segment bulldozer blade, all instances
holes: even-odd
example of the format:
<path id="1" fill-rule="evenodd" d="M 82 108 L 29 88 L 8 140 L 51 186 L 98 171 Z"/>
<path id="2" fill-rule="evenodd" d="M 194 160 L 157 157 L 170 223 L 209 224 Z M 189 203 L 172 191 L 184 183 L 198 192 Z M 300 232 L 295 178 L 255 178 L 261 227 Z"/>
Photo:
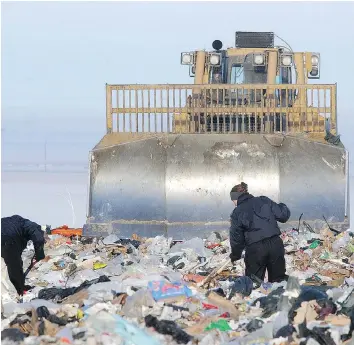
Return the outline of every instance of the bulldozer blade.
<path id="1" fill-rule="evenodd" d="M 90 185 L 87 223 L 84 225 L 83 236 L 103 236 L 114 233 L 121 237 L 130 237 L 133 233 L 143 236 L 167 235 L 177 239 L 185 239 L 204 236 L 212 231 L 229 229 L 229 217 L 233 209 L 233 204 L 230 200 L 229 192 L 234 185 L 243 181 L 248 184 L 250 193 L 256 196 L 265 195 L 278 202 L 285 202 L 291 210 L 290 223 L 296 227 L 301 213 L 307 221 L 322 219 L 323 215 L 336 218 L 338 222 L 344 222 L 347 208 L 346 152 L 344 148 L 297 137 L 279 135 L 272 138 L 258 134 L 164 134 L 125 140 L 120 139 L 114 145 L 114 135 L 119 138 L 119 134 L 109 134 L 111 145 L 99 145 L 91 152 L 90 163 Z"/>

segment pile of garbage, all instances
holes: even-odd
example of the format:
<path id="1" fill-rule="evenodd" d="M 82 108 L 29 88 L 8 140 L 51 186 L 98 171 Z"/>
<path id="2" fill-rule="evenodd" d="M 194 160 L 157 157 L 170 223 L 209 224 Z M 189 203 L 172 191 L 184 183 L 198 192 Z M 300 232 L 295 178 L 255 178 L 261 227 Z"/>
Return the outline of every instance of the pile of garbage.
<path id="1" fill-rule="evenodd" d="M 46 258 L 35 265 L 28 275 L 26 282 L 31 287 L 20 301 L 8 285 L 7 291 L 2 291 L 2 309 L 1 338 L 4 343 L 20 342 L 28 345 L 64 343 L 71 344 L 105 345 L 118 344 L 122 345 L 197 344 L 203 345 L 220 344 L 240 345 L 253 344 L 293 344 L 322 345 L 354 344 L 354 244 L 353 233 L 349 230 L 339 234 L 327 228 L 316 233 L 308 229 L 283 231 L 282 236 L 286 251 L 288 281 L 272 284 L 253 277 L 245 277 L 243 259 L 232 265 L 229 259 L 230 248 L 227 233 L 213 233 L 206 239 L 195 238 L 184 242 L 177 242 L 161 236 L 145 239 L 135 236 L 131 239 L 120 239 L 114 234 L 102 239 L 71 239 L 52 234 L 46 246 Z M 33 247 L 29 246 L 23 254 L 24 265 L 29 264 L 33 255 Z"/>

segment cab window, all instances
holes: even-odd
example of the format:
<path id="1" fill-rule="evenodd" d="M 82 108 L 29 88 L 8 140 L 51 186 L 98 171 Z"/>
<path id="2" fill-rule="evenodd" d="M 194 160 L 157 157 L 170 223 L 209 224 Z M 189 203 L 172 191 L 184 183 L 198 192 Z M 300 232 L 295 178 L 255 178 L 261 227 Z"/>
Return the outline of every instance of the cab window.
<path id="1" fill-rule="evenodd" d="M 222 68 L 218 66 L 219 67 L 214 67 L 210 68 L 210 77 L 209 75 L 210 83 L 213 84 L 219 84 L 223 83 L 222 72 Z"/>
<path id="2" fill-rule="evenodd" d="M 240 64 L 236 64 L 232 66 L 231 71 L 231 76 L 230 80 L 231 84 L 243 84 L 244 82 L 244 69 L 242 65 Z"/>

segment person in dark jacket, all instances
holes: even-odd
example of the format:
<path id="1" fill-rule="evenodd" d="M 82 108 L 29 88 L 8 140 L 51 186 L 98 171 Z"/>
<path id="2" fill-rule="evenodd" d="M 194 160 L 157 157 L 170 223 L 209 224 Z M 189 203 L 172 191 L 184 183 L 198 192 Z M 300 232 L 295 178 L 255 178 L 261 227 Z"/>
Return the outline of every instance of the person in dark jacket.
<path id="1" fill-rule="evenodd" d="M 41 226 L 27 219 L 25 219 L 18 215 L 12 215 L 14 216 L 1 218 L 1 257 L 3 258 L 6 265 L 10 281 L 16 289 L 18 294 L 22 296 L 25 290 L 25 277 L 23 271 L 22 252 L 27 246 L 27 242 L 31 240 L 33 243 L 35 250 L 35 259 L 37 262 L 45 258 L 44 251 L 44 245 L 45 241 L 44 232 Z"/>
<path id="2" fill-rule="evenodd" d="M 282 203 L 277 204 L 266 196 L 255 197 L 248 193 L 248 187 L 246 183 L 242 183 L 233 187 L 229 195 L 236 206 L 231 215 L 230 240 L 231 250 L 230 258 L 233 263 L 240 259 L 243 251 L 245 248 L 245 256 L 246 276 L 250 276 L 254 275 L 263 280 L 267 269 L 269 282 L 277 282 L 282 281 L 287 278 L 286 274 L 285 253 L 283 242 L 280 236 L 281 233 L 277 222 L 286 223 L 290 217 L 290 211 L 286 205 Z"/>

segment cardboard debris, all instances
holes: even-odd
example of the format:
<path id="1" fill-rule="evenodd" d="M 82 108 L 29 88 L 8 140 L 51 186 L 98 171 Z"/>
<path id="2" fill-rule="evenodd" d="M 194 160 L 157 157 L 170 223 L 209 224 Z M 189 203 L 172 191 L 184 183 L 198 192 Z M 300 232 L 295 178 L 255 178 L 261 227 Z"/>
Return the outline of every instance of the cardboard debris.
<path id="1" fill-rule="evenodd" d="M 231 318 L 236 320 L 240 317 L 240 312 L 233 303 L 213 292 L 211 292 L 211 293 L 207 295 L 208 302 L 218 307 L 221 311 L 229 313 Z"/>
<path id="2" fill-rule="evenodd" d="M 332 325 L 337 326 L 349 326 L 351 322 L 351 320 L 348 316 L 342 315 L 330 315 L 325 318 L 325 320 L 326 322 Z"/>
<path id="3" fill-rule="evenodd" d="M 311 301 L 309 302 L 304 302 L 302 303 L 300 308 L 296 311 L 296 315 L 294 319 L 294 323 L 297 324 L 302 324 L 306 319 L 306 323 L 314 320 L 318 317 L 318 313 L 316 311 L 319 307 L 316 301 Z"/>
<path id="4" fill-rule="evenodd" d="M 62 303 L 65 304 L 76 304 L 80 307 L 82 307 L 84 305 L 84 301 L 89 298 L 89 293 L 87 289 L 84 289 L 64 299 Z"/>

